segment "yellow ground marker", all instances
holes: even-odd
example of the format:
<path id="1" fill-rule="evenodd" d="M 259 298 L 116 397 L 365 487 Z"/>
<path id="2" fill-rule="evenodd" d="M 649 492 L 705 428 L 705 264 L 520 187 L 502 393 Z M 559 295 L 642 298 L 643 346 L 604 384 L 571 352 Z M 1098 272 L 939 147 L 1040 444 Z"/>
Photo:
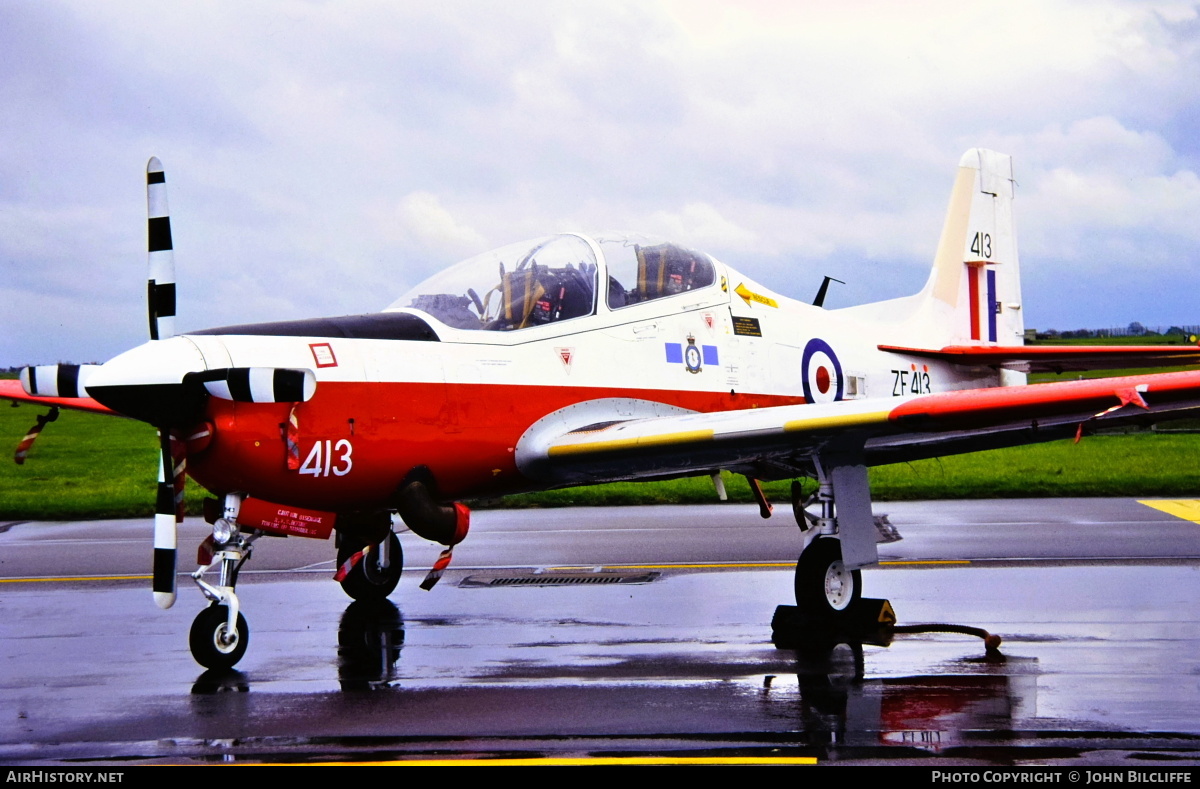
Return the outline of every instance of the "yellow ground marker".
<path id="1" fill-rule="evenodd" d="M 795 562 L 766 562 L 762 563 L 736 562 L 732 563 L 661 564 L 631 564 L 599 566 L 602 571 L 661 569 L 666 570 L 675 569 L 740 569 L 773 568 L 791 569 L 795 567 Z M 884 560 L 879 562 L 879 566 L 920 566 L 971 565 L 971 560 Z M 545 569 L 552 572 L 571 572 L 592 571 L 596 569 L 597 565 L 577 565 L 573 566 L 553 566 Z"/>
<path id="2" fill-rule="evenodd" d="M 795 566 L 794 562 L 737 562 L 733 563 L 659 564 L 601 566 L 606 571 L 659 569 L 663 570 L 686 569 L 757 569 L 772 568 L 789 569 Z M 153 577 L 149 575 L 124 575 L 120 576 L 77 576 L 0 578 L 0 584 L 12 583 L 96 582 L 107 581 L 148 580 Z M 971 565 L 970 560 L 884 560 L 879 562 L 879 566 L 926 566 Z M 568 572 L 591 571 L 595 569 L 595 565 L 581 566 L 557 566 L 545 568 L 552 572 Z M 1192 505 L 1195 509 L 1192 516 L 1179 514 L 1180 517 L 1200 523 L 1200 501 L 1178 502 Z M 1173 502 L 1140 502 L 1153 506 Z"/>
<path id="3" fill-rule="evenodd" d="M 33 577 L 0 579 L 0 583 L 25 583 L 103 581 L 130 580 L 145 580 L 152 579 L 152 575 L 125 575 L 121 576 L 86 576 L 64 577 Z"/>
<path id="4" fill-rule="evenodd" d="M 1139 500 L 1139 503 L 1168 514 L 1200 525 L 1200 500 L 1192 500 Z"/>
<path id="5" fill-rule="evenodd" d="M 342 762 L 287 764 L 272 763 L 246 764 L 242 766 L 375 766 L 444 767 L 555 766 L 626 766 L 711 765 L 815 765 L 819 761 L 814 757 L 650 757 L 563 757 L 529 758 L 463 759 L 416 759 L 401 761 L 373 762 Z"/>

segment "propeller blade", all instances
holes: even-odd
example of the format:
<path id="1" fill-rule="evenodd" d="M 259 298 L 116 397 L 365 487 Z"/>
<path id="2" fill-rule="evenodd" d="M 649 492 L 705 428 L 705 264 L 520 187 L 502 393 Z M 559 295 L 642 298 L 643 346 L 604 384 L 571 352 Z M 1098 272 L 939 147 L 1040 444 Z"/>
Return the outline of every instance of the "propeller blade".
<path id="1" fill-rule="evenodd" d="M 200 381 L 209 394 L 218 398 L 237 402 L 258 403 L 306 402 L 315 394 L 316 380 L 314 372 L 307 369 L 273 368 L 266 367 L 225 368 L 190 374 L 187 378 Z"/>
<path id="2" fill-rule="evenodd" d="M 19 375 L 25 394 L 37 396 L 73 398 L 87 397 L 86 384 L 92 373 L 100 368 L 100 365 L 83 365 L 56 364 L 23 368 Z"/>
<path id="3" fill-rule="evenodd" d="M 174 258 L 165 177 L 161 161 L 156 157 L 152 157 L 147 164 L 148 254 L 149 274 L 147 295 L 150 336 L 152 340 L 164 339 L 175 335 L 176 293 Z"/>
<path id="4" fill-rule="evenodd" d="M 164 428 L 160 432 L 160 468 L 155 510 L 153 568 L 153 591 L 156 604 L 163 609 L 172 607 L 176 598 L 176 563 L 177 523 L 182 520 L 182 497 L 177 495 L 177 489 L 181 492 L 182 484 L 180 480 L 186 469 L 183 443 L 172 438 L 170 431 Z"/>
<path id="5" fill-rule="evenodd" d="M 54 405 L 45 415 L 36 417 L 36 424 L 30 428 L 18 446 L 14 454 L 14 460 L 17 465 L 23 465 L 27 455 L 38 436 L 47 424 L 57 420 L 59 413 L 59 407 Z"/>

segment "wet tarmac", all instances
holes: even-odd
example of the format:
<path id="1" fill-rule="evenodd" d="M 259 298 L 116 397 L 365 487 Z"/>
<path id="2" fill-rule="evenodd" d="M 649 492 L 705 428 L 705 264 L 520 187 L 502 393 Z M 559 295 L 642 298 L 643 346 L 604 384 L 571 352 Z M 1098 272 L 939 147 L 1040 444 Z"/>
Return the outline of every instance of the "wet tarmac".
<path id="1" fill-rule="evenodd" d="M 1000 654 L 988 654 L 979 638 L 937 632 L 854 639 L 804 637 L 799 649 L 777 649 L 771 642 L 774 608 L 791 602 L 795 526 L 725 507 L 477 514 L 474 554 L 456 555 L 454 568 L 431 593 L 416 588 L 435 553 L 404 537 L 409 567 L 390 605 L 352 604 L 330 580 L 332 545 L 290 540 L 254 557 L 261 572 L 244 574 L 239 590 L 251 626 L 250 649 L 236 671 L 217 676 L 199 669 L 188 654 L 187 630 L 202 600 L 181 584 L 180 602 L 167 613 L 153 608 L 145 580 L 29 580 L 36 576 L 121 575 L 126 558 L 146 553 L 126 532 L 146 525 L 17 525 L 0 532 L 0 633 L 0 759 L 9 764 L 373 761 L 455 757 L 636 755 L 810 757 L 821 763 L 1200 765 L 1200 527 L 1125 499 L 1059 502 L 956 502 L 883 505 L 905 540 L 880 547 L 890 565 L 864 573 L 867 595 L 891 599 L 901 624 L 925 622 L 977 625 L 1003 637 Z M 568 553 L 579 557 L 570 570 L 557 564 Z"/>

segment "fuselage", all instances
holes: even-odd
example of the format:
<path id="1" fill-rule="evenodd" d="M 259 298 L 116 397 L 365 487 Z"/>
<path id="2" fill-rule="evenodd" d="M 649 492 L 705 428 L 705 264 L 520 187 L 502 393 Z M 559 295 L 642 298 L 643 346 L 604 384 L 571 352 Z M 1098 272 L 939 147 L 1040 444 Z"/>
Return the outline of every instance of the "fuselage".
<path id="1" fill-rule="evenodd" d="M 878 350 L 878 344 L 904 345 L 912 305 L 902 300 L 846 310 L 828 311 L 779 295 L 710 257 L 671 245 L 621 242 L 570 235 L 530 242 L 530 249 L 468 261 L 425 283 L 381 314 L 213 329 L 150 343 L 109 363 L 126 371 L 145 366 L 138 358 L 177 357 L 179 369 L 159 372 L 163 380 L 181 380 L 180 369 L 289 368 L 315 371 L 317 391 L 306 403 L 252 403 L 205 397 L 197 422 L 209 423 L 212 435 L 188 454 L 189 473 L 213 492 L 239 491 L 272 501 L 338 512 L 385 506 L 401 481 L 416 466 L 428 466 L 444 499 L 498 495 L 547 487 L 547 482 L 519 465 L 519 447 L 541 430 L 561 432 L 614 421 L 674 413 L 721 411 L 848 399 L 887 398 L 998 384 L 995 371 L 965 369 Z M 112 368 L 106 380 L 132 375 Z M 466 288 L 473 275 L 484 284 Z M 628 249 L 627 261 L 613 260 Z"/>

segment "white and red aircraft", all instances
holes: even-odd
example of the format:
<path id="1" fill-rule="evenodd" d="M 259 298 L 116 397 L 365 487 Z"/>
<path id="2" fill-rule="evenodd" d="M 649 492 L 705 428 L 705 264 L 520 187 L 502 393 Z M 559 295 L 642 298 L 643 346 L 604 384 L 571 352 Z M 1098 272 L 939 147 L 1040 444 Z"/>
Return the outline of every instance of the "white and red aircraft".
<path id="1" fill-rule="evenodd" d="M 227 327 L 175 335 L 173 254 L 162 166 L 155 158 L 148 165 L 150 341 L 101 365 L 26 367 L 20 381 L 0 381 L 2 398 L 123 415 L 159 428 L 163 463 L 154 532 L 154 594 L 164 608 L 175 602 L 175 532 L 184 470 L 219 496 L 205 514 L 213 529 L 193 578 L 210 603 L 191 627 L 192 654 L 205 667 L 232 667 L 245 651 L 249 634 L 235 591 L 238 570 L 260 535 L 338 536 L 339 580 L 355 599 L 383 598 L 395 588 L 403 564 L 393 514 L 420 536 L 452 547 L 466 536 L 470 512 L 459 500 L 581 484 L 712 474 L 720 492 L 720 469 L 745 474 L 770 515 L 756 481 L 806 477 L 819 481 L 817 494 L 792 500 L 801 532 L 795 586 L 799 606 L 834 618 L 860 597 L 860 569 L 878 562 L 867 466 L 1078 435 L 1095 424 L 1166 419 L 1200 405 L 1200 371 L 1023 386 L 1026 372 L 1196 363 L 1198 347 L 1024 347 L 1010 157 L 977 148 L 961 157 L 931 275 L 920 294 L 836 311 L 785 298 L 704 253 L 672 243 L 627 235 L 554 235 L 501 248 L 462 262 L 420 284 L 381 313 Z M 425 582 L 430 586 L 449 559 L 448 550 Z M 221 569 L 216 585 L 202 577 L 214 565 Z"/>

